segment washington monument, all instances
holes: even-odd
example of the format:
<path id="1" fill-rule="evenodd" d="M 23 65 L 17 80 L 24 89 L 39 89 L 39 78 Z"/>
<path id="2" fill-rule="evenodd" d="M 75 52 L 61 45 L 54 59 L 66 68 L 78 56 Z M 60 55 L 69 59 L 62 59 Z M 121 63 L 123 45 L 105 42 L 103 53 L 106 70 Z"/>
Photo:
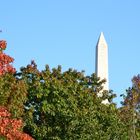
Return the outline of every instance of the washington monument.
<path id="1" fill-rule="evenodd" d="M 95 70 L 97 77 L 99 77 L 102 79 L 100 80 L 105 79 L 106 79 L 106 82 L 103 86 L 103 90 L 109 90 L 109 86 L 108 71 L 108 46 L 104 37 L 103 33 L 101 31 L 101 33 L 98 40 L 96 48 L 96 65 Z"/>

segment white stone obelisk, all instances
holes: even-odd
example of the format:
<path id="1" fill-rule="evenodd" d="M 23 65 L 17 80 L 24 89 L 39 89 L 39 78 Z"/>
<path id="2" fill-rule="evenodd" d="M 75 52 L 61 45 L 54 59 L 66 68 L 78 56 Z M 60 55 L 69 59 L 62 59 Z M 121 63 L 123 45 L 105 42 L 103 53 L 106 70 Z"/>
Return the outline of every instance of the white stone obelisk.
<path id="1" fill-rule="evenodd" d="M 100 36 L 97 43 L 96 50 L 96 71 L 95 69 L 97 77 L 99 77 L 102 79 L 100 80 L 105 79 L 106 79 L 106 82 L 103 86 L 103 90 L 109 90 L 109 86 L 108 71 L 108 46 L 104 37 L 103 33 L 101 32 Z"/>

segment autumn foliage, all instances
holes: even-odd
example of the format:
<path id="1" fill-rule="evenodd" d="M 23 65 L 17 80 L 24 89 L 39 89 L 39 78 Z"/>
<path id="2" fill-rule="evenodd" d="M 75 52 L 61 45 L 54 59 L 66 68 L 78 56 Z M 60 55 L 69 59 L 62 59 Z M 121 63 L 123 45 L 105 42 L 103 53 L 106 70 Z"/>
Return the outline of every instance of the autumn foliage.
<path id="1" fill-rule="evenodd" d="M 140 140 L 140 75 L 136 76 L 132 79 L 132 86 L 127 89 L 125 94 L 122 94 L 123 99 L 121 108 L 117 108 L 113 100 L 115 96 L 112 91 L 102 91 L 104 81 L 99 78 L 94 73 L 89 76 L 85 76 L 84 72 L 79 72 L 71 68 L 64 72 L 62 71 L 61 66 L 51 69 L 46 65 L 45 69 L 41 71 L 37 69 L 37 64 L 33 61 L 25 67 L 22 67 L 18 73 L 12 65 L 14 59 L 2 52 L 6 49 L 7 43 L 3 40 L 0 41 L 0 140 L 34 140 L 32 139 L 41 140 L 55 140 L 83 140 L 87 139 L 92 140 Z M 107 98 L 110 103 L 106 105 L 101 102 Z M 102 93 L 102 97 L 96 96 L 100 93 Z"/>
<path id="2" fill-rule="evenodd" d="M 32 138 L 28 135 L 24 133 L 23 133 L 19 130 L 22 128 L 23 124 L 21 120 L 19 119 L 11 118 L 11 114 L 8 112 L 6 108 L 1 106 L 0 109 L 0 135 L 5 137 L 9 140 L 33 140 L 33 138 Z"/>
<path id="3" fill-rule="evenodd" d="M 6 48 L 6 44 L 7 45 L 6 41 L 2 40 L 0 42 L 0 75 L 2 75 L 8 72 L 9 73 L 15 73 L 15 68 L 12 68 L 14 67 L 10 64 L 15 60 L 13 58 L 8 55 L 7 56 L 4 52 L 3 54 L 3 50 L 7 49 Z"/>
<path id="4" fill-rule="evenodd" d="M 24 87 L 21 81 L 19 83 L 13 75 L 9 76 L 6 74 L 11 74 L 15 73 L 15 69 L 11 64 L 14 60 L 13 58 L 9 56 L 2 52 L 6 49 L 6 41 L 2 41 L 4 40 L 0 41 L 0 74 L 1 78 L 0 95 L 0 133 L 0 139 L 15 140 L 34 140 L 30 136 L 22 132 L 23 123 L 21 119 L 17 118 L 13 118 L 14 115 L 13 114 L 14 110 L 11 114 L 11 106 L 17 113 L 21 110 L 19 109 L 17 110 L 16 106 L 21 106 L 17 101 L 16 103 L 13 99 L 16 97 L 17 98 L 16 100 L 21 97 L 18 93 L 18 89 L 22 87 L 22 90 L 25 94 L 24 94 L 21 92 L 23 96 L 27 93 L 24 92 L 27 91 L 23 89 Z M 12 104 L 10 100 L 12 98 L 13 98 L 12 101 L 13 102 Z M 14 92 L 14 94 L 13 95 L 10 93 Z M 20 101 L 22 105 L 22 100 L 20 100 Z M 22 96 L 23 100 L 25 99 Z M 12 80 L 12 81 L 10 80 L 11 78 Z M 15 88 L 14 86 L 15 84 Z"/>

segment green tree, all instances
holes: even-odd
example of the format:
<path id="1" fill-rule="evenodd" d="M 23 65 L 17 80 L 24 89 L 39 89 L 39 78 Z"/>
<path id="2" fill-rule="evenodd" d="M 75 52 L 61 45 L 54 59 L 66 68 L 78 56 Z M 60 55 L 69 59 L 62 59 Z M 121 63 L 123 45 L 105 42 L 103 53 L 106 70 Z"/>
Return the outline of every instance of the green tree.
<path id="1" fill-rule="evenodd" d="M 102 140 L 106 139 L 108 140 L 117 139 L 122 139 L 126 138 L 125 130 L 125 126 L 118 117 L 118 111 L 116 107 L 112 102 L 112 99 L 114 96 L 110 90 L 110 92 L 104 91 L 102 97 L 98 97 L 98 93 L 102 92 L 102 83 L 105 81 L 102 81 L 93 74 L 90 76 L 85 76 L 83 72 L 77 72 L 76 70 L 70 69 L 64 72 L 61 71 L 61 66 L 58 66 L 58 68 L 49 69 L 49 66 L 46 66 L 45 70 L 41 71 L 41 72 L 37 69 L 37 65 L 32 61 L 32 63 L 26 67 L 21 67 L 21 72 L 16 75 L 21 78 L 20 79 L 26 82 L 28 94 L 28 99 L 25 105 L 25 113 L 24 120 L 26 124 L 24 128 L 24 132 L 28 133 L 33 137 L 38 140 L 74 140 L 72 139 L 81 140 Z M 102 100 L 106 99 L 107 97 L 111 104 L 106 105 L 102 104 Z"/>

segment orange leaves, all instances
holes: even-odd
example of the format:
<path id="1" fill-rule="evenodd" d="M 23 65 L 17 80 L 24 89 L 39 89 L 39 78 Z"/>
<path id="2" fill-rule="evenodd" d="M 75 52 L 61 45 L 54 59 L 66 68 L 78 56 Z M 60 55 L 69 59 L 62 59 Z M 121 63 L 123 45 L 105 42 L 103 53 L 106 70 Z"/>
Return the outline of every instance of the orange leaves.
<path id="1" fill-rule="evenodd" d="M 23 125 L 22 120 L 10 118 L 11 116 L 11 115 L 7 110 L 5 107 L 0 106 L 0 135 L 5 137 L 9 140 L 33 140 L 33 138 L 32 138 L 28 135 L 24 133 L 23 134 L 20 130 L 22 126 Z"/>
<path id="2" fill-rule="evenodd" d="M 9 56 L 4 53 L 0 53 L 0 64 L 2 65 L 11 63 L 15 60 L 13 58 Z"/>
<path id="3" fill-rule="evenodd" d="M 10 114 L 6 109 L 5 107 L 0 107 L 0 117 L 9 117 L 10 115 Z"/>
<path id="4" fill-rule="evenodd" d="M 0 49 L 1 51 L 5 49 L 6 49 L 6 45 L 7 45 L 6 41 L 2 40 L 0 42 Z"/>
<path id="5" fill-rule="evenodd" d="M 4 53 L 3 54 L 3 50 L 7 49 L 6 48 L 6 44 L 7 45 L 6 41 L 2 40 L 0 42 L 0 75 L 2 75 L 8 72 L 9 73 L 15 73 L 15 68 L 12 68 L 14 67 L 10 64 L 15 60 L 13 58 L 9 56 Z"/>
<path id="6" fill-rule="evenodd" d="M 22 129 L 23 124 L 22 120 L 14 118 L 12 118 L 10 113 L 8 112 L 7 108 L 6 108 L 2 106 L 0 106 L 0 136 L 4 136 L 6 139 L 11 140 L 32 140 L 34 139 L 30 137 L 30 136 L 26 134 L 21 131 Z M 0 75 L 4 75 L 6 73 L 13 73 L 11 74 L 15 73 L 15 69 L 11 64 L 14 60 L 13 58 L 8 55 L 7 55 L 2 51 L 6 49 L 6 41 L 2 41 L 4 40 L 0 41 Z M 13 88 L 12 90 L 14 91 Z"/>

